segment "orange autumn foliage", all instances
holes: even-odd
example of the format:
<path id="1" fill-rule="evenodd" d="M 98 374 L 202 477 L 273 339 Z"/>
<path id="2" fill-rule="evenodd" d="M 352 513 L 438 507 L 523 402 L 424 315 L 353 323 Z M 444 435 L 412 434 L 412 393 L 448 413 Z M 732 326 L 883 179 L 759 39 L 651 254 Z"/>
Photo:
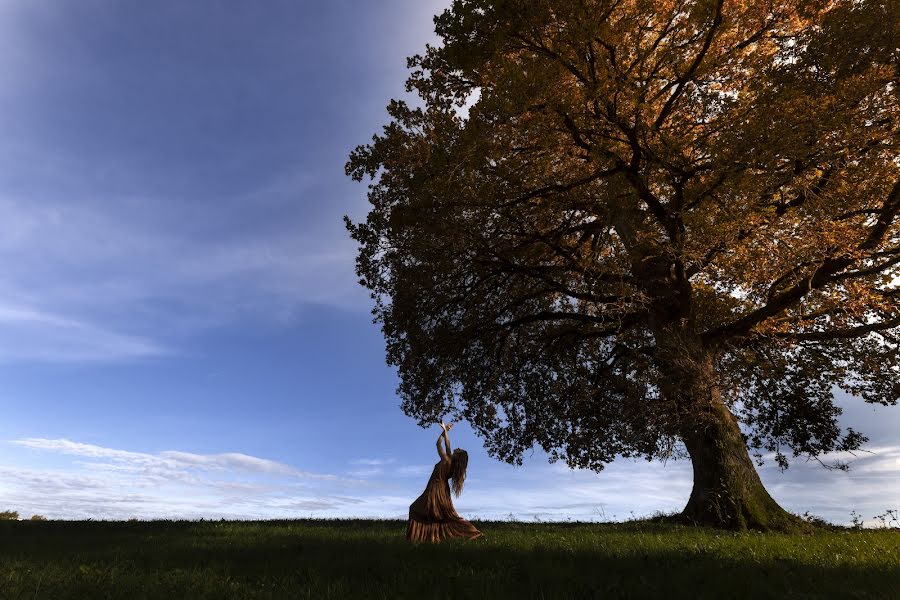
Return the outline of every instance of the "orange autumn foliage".
<path id="1" fill-rule="evenodd" d="M 866 438 L 839 426 L 833 391 L 838 387 L 867 401 L 893 405 L 900 397 L 900 103 L 899 4 L 872 0 L 671 0 L 458 0 L 435 21 L 442 44 L 410 60 L 409 89 L 419 94 L 417 104 L 392 101 L 385 131 L 352 153 L 347 172 L 356 179 L 371 178 L 368 220 L 347 226 L 360 245 L 357 273 L 372 292 L 388 344 L 388 361 L 399 369 L 404 410 L 425 425 L 452 410 L 470 421 L 495 456 L 515 462 L 534 444 L 574 467 L 599 469 L 617 456 L 667 457 L 684 445 L 695 466 L 695 486 L 684 516 L 697 521 L 764 528 L 786 520 L 758 481 L 746 450 L 771 451 L 785 468 L 790 454 L 817 457 L 828 451 L 857 449 Z"/>

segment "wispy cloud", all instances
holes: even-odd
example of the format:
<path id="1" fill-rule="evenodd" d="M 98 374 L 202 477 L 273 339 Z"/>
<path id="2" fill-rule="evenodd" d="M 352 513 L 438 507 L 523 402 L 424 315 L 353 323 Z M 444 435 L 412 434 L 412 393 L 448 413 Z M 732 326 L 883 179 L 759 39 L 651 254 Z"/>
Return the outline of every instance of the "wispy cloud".
<path id="1" fill-rule="evenodd" d="M 305 305 L 318 304 L 362 312 L 368 305 L 353 273 L 353 243 L 343 234 L 336 215 L 328 227 L 313 226 L 295 213 L 267 224 L 241 225 L 250 213 L 260 213 L 285 204 L 285 197 L 305 194 L 303 178 L 278 185 L 298 187 L 250 194 L 245 201 L 234 199 L 220 203 L 217 231 L 208 231 L 209 224 L 194 214 L 197 208 L 180 208 L 177 199 L 122 198 L 64 204 L 36 198 L 0 199 L 0 261 L 5 266 L 0 288 L 5 303 L 0 306 L 0 362 L 29 360 L 60 362 L 98 361 L 143 358 L 173 352 L 176 341 L 189 334 L 240 322 L 279 324 L 296 319 Z M 197 225 L 172 224 L 180 221 Z"/>
<path id="2" fill-rule="evenodd" d="M 349 471 L 348 475 L 358 478 L 368 480 L 375 478 L 385 479 L 419 477 L 424 477 L 431 473 L 434 465 L 398 465 L 396 459 L 366 458 L 351 461 L 351 465 L 358 467 Z"/>
<path id="3" fill-rule="evenodd" d="M 152 340 L 145 337 L 118 332 L 86 322 L 72 319 L 25 307 L 5 305 L 0 305 L 0 363 L 22 361 L 81 362 L 116 361 L 152 357 L 170 354 L 169 350 Z"/>
<path id="4" fill-rule="evenodd" d="M 393 459 L 369 458 L 364 458 L 362 459 L 358 459 L 351 461 L 351 464 L 357 465 L 374 466 L 382 466 L 394 463 L 397 460 Z"/>
<path id="5" fill-rule="evenodd" d="M 399 477 L 419 477 L 426 476 L 431 473 L 434 465 L 406 465 L 397 468 L 395 472 Z"/>
<path id="6" fill-rule="evenodd" d="M 6 503 L 23 511 L 38 512 L 52 518 L 196 518 L 203 517 L 256 518 L 301 516 L 296 512 L 342 514 L 364 504 L 365 500 L 346 493 L 358 489 L 358 483 L 335 475 L 309 472 L 284 463 L 240 453 L 199 454 L 180 451 L 167 451 L 154 454 L 106 447 L 63 439 L 26 438 L 10 442 L 12 446 L 43 454 L 50 453 L 73 459 L 67 465 L 50 468 L 21 466 L 0 468 L 0 495 Z M 31 463 L 26 456 L 18 458 L 18 462 Z"/>
<path id="7" fill-rule="evenodd" d="M 192 470 L 220 472 L 235 472 L 286 475 L 304 479 L 335 480 L 337 476 L 319 474 L 302 471 L 285 464 L 240 453 L 228 453 L 204 455 L 179 451 L 165 451 L 158 454 L 143 453 L 114 449 L 62 439 L 27 438 L 13 441 L 13 444 L 31 449 L 67 455 L 109 460 L 113 463 L 82 463 L 91 466 L 96 466 L 101 469 L 128 472 L 138 472 L 179 478 Z"/>
<path id="8" fill-rule="evenodd" d="M 513 467 L 492 461 L 471 462 L 465 492 L 455 502 L 460 513 L 473 518 L 497 519 L 609 521 L 678 512 L 683 508 L 691 492 L 692 472 L 690 461 L 649 462 L 641 460 L 617 460 L 598 473 L 570 469 L 561 462 L 549 464 L 536 455 L 523 467 Z M 772 459 L 758 470 L 767 488 L 781 505 L 798 515 L 808 512 L 836 523 L 849 523 L 852 509 L 861 514 L 868 525 L 875 525 L 874 517 L 887 509 L 900 507 L 900 446 L 877 445 L 855 455 L 836 453 L 824 459 L 848 461 L 852 467 L 849 472 L 825 470 L 815 461 L 795 460 L 786 472 L 780 471 Z M 364 477 L 371 485 L 403 490 L 407 506 L 423 489 L 433 465 L 387 465 L 378 473 Z M 392 510 L 402 513 L 401 506 L 383 507 L 387 515 Z"/>
<path id="9" fill-rule="evenodd" d="M 384 469 L 380 467 L 367 467 L 369 468 L 353 469 L 346 473 L 351 477 L 362 479 L 367 479 L 384 474 Z"/>
<path id="10" fill-rule="evenodd" d="M 52 518 L 287 518 L 299 516 L 405 518 L 408 506 L 423 490 L 431 465 L 399 465 L 392 459 L 359 459 L 353 463 L 379 463 L 350 476 L 364 481 L 302 470 L 292 465 L 240 453 L 199 454 L 180 451 L 146 453 L 87 444 L 64 439 L 27 438 L 11 442 L 14 447 L 73 458 L 71 464 L 49 468 L 7 466 L 0 468 L 0 496 L 10 508 L 41 513 Z M 471 518 L 534 520 L 619 520 L 681 510 L 691 491 L 691 466 L 686 460 L 664 464 L 621 460 L 599 473 L 567 469 L 563 464 L 530 463 L 527 468 L 515 468 L 494 463 L 472 465 L 463 495 L 454 501 L 460 513 Z M 895 475 L 900 455 L 899 446 L 880 446 L 856 458 L 849 473 L 827 471 L 811 463 L 798 462 L 783 474 L 772 464 L 759 470 L 768 489 L 782 505 L 797 513 L 809 512 L 838 523 L 847 523 L 854 509 L 871 525 L 876 515 L 900 505 L 900 483 Z M 27 457 L 19 457 L 18 463 L 28 463 Z"/>
<path id="11" fill-rule="evenodd" d="M 867 452 L 850 453 L 835 453 L 831 458 L 847 462 L 851 469 L 847 472 L 825 470 L 814 461 L 808 462 L 797 459 L 783 475 L 773 464 L 761 469 L 761 475 L 772 495 L 785 506 L 797 513 L 809 512 L 837 523 L 849 523 L 851 511 L 856 511 L 869 526 L 875 523 L 874 517 L 888 509 L 900 509 L 900 446 L 890 445 L 880 445 L 867 448 Z"/>
<path id="12" fill-rule="evenodd" d="M 385 473 L 389 471 L 388 467 L 397 461 L 395 459 L 371 458 L 363 458 L 350 461 L 350 464 L 356 467 L 346 472 L 349 476 L 363 480 L 385 475 Z"/>
<path id="13" fill-rule="evenodd" d="M 403 59 L 434 39 L 432 16 L 447 6 L 447 0 L 359 8 L 367 18 L 347 21 L 347 6 L 336 10 L 286 5 L 276 10 L 243 9 L 218 15 L 212 28 L 203 2 L 174 11 L 154 5 L 126 8 L 93 3 L 86 7 L 23 0 L 0 1 L 0 129 L 0 264 L 0 299 L 18 312 L 14 326 L 0 328 L 0 348 L 18 348 L 0 354 L 0 363 L 15 360 L 66 362 L 120 360 L 174 353 L 194 336 L 231 325 L 278 325 L 301 318 L 309 304 L 365 313 L 371 306 L 354 273 L 355 247 L 341 224 L 342 214 L 365 215 L 364 187 L 349 182 L 342 170 L 349 148 L 369 138 L 373 123 L 384 119 L 383 106 L 407 76 Z M 365 38 L 357 56 L 325 34 L 321 20 Z M 157 32 L 192 32 L 161 53 Z M 296 63 L 312 42 L 324 52 L 318 60 Z M 245 38 L 249 21 L 268 34 Z M 321 129 L 322 118 L 333 118 L 335 125 Z M 359 94 L 359 76 L 366 77 L 364 94 Z M 247 44 L 222 44 L 233 36 Z M 23 312 L 45 317 L 23 320 Z M 310 90 L 333 89 L 328 96 Z"/>

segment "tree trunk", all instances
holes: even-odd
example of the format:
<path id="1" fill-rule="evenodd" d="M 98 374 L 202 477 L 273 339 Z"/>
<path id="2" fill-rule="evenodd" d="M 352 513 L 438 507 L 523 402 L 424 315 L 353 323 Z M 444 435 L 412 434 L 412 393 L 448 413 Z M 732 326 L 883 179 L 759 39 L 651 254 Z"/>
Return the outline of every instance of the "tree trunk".
<path id="1" fill-rule="evenodd" d="M 749 529 L 764 530 L 794 530 L 801 524 L 800 519 L 784 510 L 769 494 L 763 485 L 750 459 L 746 445 L 735 418 L 723 403 L 706 406 L 695 429 L 685 432 L 682 437 L 691 459 L 693 468 L 693 487 L 689 501 L 677 519 L 682 522 L 741 530 Z"/>
<path id="2" fill-rule="evenodd" d="M 718 384 L 713 355 L 690 335 L 670 329 L 657 337 L 667 375 L 661 383 L 661 390 L 674 411 L 673 427 L 685 444 L 693 465 L 693 489 L 688 503 L 676 520 L 680 522 L 742 530 L 795 530 L 802 526 L 801 520 L 783 509 L 769 494 L 763 485 L 753 464 L 736 418 L 724 404 Z"/>

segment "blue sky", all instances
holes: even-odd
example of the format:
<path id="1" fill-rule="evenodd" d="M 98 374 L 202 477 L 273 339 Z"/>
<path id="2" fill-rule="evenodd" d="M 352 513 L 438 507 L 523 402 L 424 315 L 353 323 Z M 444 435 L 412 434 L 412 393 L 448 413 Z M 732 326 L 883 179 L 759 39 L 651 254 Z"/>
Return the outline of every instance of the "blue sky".
<path id="1" fill-rule="evenodd" d="M 383 125 L 387 100 L 402 94 L 406 58 L 433 40 L 431 16 L 447 3 L 418 0 L 235 3 L 219 1 L 5 0 L 0 5 L 0 429 L 0 508 L 57 518 L 401 517 L 422 488 L 433 463 L 436 428 L 422 431 L 398 409 L 395 374 L 384 365 L 382 337 L 370 320 L 368 298 L 353 275 L 354 246 L 343 229 L 341 215 L 361 218 L 366 212 L 365 189 L 342 174 L 348 152 Z M 457 507 L 468 516 L 524 519 L 612 519 L 681 509 L 690 492 L 690 469 L 686 463 L 617 462 L 601 474 L 571 471 L 535 452 L 520 469 L 491 460 L 463 423 L 452 440 L 471 452 L 470 475 Z M 900 409 L 873 409 L 846 398 L 847 422 L 870 434 L 872 454 L 859 454 L 849 475 L 798 463 L 781 475 L 770 462 L 761 474 L 775 497 L 788 508 L 846 522 L 854 509 L 867 518 L 900 505 Z"/>

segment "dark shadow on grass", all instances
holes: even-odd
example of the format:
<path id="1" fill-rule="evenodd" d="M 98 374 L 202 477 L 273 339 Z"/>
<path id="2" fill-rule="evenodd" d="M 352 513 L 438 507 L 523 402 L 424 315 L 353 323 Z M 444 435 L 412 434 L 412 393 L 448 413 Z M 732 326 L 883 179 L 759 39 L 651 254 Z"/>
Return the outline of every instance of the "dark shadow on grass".
<path id="1" fill-rule="evenodd" d="M 256 598 L 852 598 L 900 598 L 900 573 L 866 566 L 820 566 L 787 558 L 729 561 L 702 545 L 668 549 L 665 536 L 684 535 L 671 526 L 643 523 L 610 525 L 478 523 L 489 537 L 484 541 L 412 545 L 404 540 L 405 523 L 394 521 L 345 521 L 193 522 L 57 522 L 0 524 L 0 598 Z M 640 544 L 629 545 L 630 536 L 644 536 Z"/>

